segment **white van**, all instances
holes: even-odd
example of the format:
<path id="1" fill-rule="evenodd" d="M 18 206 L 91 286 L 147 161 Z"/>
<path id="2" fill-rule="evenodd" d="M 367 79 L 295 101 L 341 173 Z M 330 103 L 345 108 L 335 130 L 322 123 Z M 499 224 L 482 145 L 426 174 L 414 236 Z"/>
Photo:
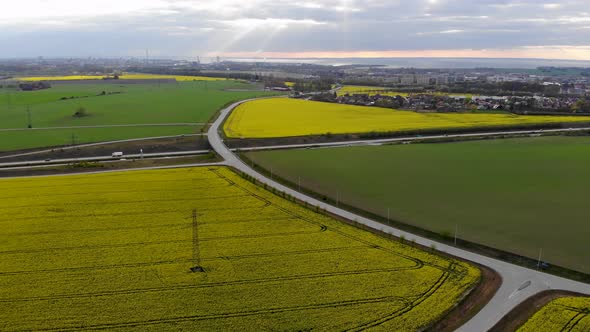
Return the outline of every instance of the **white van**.
<path id="1" fill-rule="evenodd" d="M 113 154 L 112 152 L 112 157 L 114 158 L 123 157 L 123 152 L 114 152 Z"/>

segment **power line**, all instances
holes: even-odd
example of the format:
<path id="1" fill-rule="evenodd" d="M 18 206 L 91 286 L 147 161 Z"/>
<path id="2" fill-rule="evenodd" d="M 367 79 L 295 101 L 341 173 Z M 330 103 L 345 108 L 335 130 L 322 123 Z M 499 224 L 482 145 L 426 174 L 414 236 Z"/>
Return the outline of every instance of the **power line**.
<path id="1" fill-rule="evenodd" d="M 194 266 L 190 268 L 192 272 L 206 272 L 201 265 L 200 252 L 199 248 L 198 231 L 198 219 L 197 210 L 193 209 L 192 213 L 193 225 L 193 262 Z"/>

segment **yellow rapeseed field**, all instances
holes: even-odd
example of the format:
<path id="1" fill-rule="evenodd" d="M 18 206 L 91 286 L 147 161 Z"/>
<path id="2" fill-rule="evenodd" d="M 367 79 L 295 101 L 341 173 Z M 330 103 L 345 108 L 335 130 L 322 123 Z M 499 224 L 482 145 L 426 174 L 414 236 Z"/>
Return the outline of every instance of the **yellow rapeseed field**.
<path id="1" fill-rule="evenodd" d="M 207 77 L 197 76 L 168 75 L 145 74 L 125 73 L 118 78 L 123 79 L 175 79 L 178 81 L 208 81 L 227 80 L 224 78 Z M 105 75 L 73 75 L 69 76 L 50 76 L 28 77 L 17 78 L 23 81 L 41 81 L 48 80 L 46 81 L 87 80 L 99 80 L 104 79 Z"/>
<path id="2" fill-rule="evenodd" d="M 376 132 L 393 132 L 414 131 L 438 129 L 502 127 L 518 125 L 552 123 L 590 122 L 590 117 L 556 116 L 521 116 L 509 114 L 458 113 L 460 114 L 422 113 L 381 108 L 316 102 L 294 99 L 277 98 L 252 101 L 241 105 L 233 112 L 224 127 L 226 135 L 233 138 L 261 138 L 318 135 L 329 133 L 336 134 Z"/>
<path id="3" fill-rule="evenodd" d="M 539 311 L 522 326 L 519 328 L 518 332 L 541 332 L 564 331 L 581 332 L 590 331 L 590 297 L 567 297 L 554 300 L 545 306 Z"/>
<path id="4" fill-rule="evenodd" d="M 480 277 L 479 270 L 465 263 L 419 250 L 352 227 L 292 203 L 246 181 L 227 168 L 211 167 L 167 170 L 108 173 L 89 175 L 0 180 L 0 330 L 48 330 L 107 329 L 144 331 L 177 330 L 259 331 L 264 330 L 353 330 L 416 331 L 439 319 L 467 292 L 475 286 Z M 204 273 L 191 273 L 194 248 L 199 250 Z M 196 247 L 193 242 L 192 210 L 197 209 L 199 242 Z"/>

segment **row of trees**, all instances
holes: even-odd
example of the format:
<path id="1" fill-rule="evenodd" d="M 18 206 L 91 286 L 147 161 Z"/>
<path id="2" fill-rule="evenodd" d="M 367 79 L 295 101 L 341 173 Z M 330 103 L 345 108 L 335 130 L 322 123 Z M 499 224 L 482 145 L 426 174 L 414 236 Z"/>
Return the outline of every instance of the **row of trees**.
<path id="1" fill-rule="evenodd" d="M 547 96 L 560 96 L 560 86 L 546 86 L 536 83 L 514 82 L 507 82 L 493 83 L 480 81 L 472 82 L 457 82 L 444 85 L 414 86 L 404 86 L 397 84 L 383 84 L 382 82 L 372 79 L 345 80 L 343 84 L 353 85 L 376 86 L 392 88 L 400 92 L 414 93 L 437 92 L 444 92 L 458 94 L 501 95 L 526 96 L 532 96 L 536 94 L 543 94 Z"/>
<path id="2" fill-rule="evenodd" d="M 590 97 L 586 97 L 586 98 L 578 100 L 573 107 L 573 111 L 576 113 L 586 113 L 590 112 Z"/>
<path id="3" fill-rule="evenodd" d="M 335 83 L 333 79 L 325 78 L 313 80 L 307 81 L 296 81 L 293 87 L 293 90 L 304 93 L 308 92 L 327 91 L 331 90 L 334 83 Z"/>

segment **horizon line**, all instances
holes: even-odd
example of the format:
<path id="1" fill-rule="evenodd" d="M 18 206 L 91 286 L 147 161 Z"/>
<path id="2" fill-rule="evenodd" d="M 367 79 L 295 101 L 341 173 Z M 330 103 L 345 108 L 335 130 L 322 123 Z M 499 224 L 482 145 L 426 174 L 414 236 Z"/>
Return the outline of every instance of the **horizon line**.
<path id="1" fill-rule="evenodd" d="M 268 58 L 291 59 L 301 58 L 304 59 L 320 59 L 324 58 L 331 59 L 360 58 L 370 59 L 371 58 L 452 58 L 463 59 L 467 58 L 480 59 L 515 59 L 577 61 L 590 61 L 590 46 L 576 46 L 555 45 L 551 46 L 531 46 L 512 49 L 485 49 L 481 50 L 467 49 L 443 50 L 396 50 L 374 51 L 312 51 L 290 52 L 210 52 L 206 55 L 239 58 Z"/>
<path id="2" fill-rule="evenodd" d="M 291 59 L 295 60 L 300 59 L 314 60 L 319 59 L 476 59 L 505 60 L 535 60 L 558 61 L 590 62 L 590 58 L 586 59 L 566 58 L 529 57 L 498 57 L 476 56 L 330 56 L 311 56 L 307 57 L 295 56 L 275 56 L 253 55 L 236 55 L 224 54 L 219 56 L 223 61 L 223 58 L 230 59 L 250 58 L 251 59 Z M 145 58 L 145 56 L 139 55 L 28 55 L 26 56 L 0 56 L 0 59 L 30 59 L 42 57 L 47 59 L 66 58 L 78 59 L 83 58 L 137 58 Z M 192 55 L 151 55 L 150 60 L 158 59 L 181 58 L 195 58 L 198 56 Z M 215 58 L 219 55 L 207 55 L 199 57 L 203 58 Z"/>

